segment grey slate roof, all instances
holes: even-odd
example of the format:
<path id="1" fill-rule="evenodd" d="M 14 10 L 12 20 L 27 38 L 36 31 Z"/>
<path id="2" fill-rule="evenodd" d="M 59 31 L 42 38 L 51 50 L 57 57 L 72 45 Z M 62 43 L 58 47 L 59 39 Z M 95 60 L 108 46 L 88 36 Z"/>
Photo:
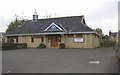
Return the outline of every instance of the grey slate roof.
<path id="1" fill-rule="evenodd" d="M 42 19 L 38 19 L 37 21 L 29 20 L 24 23 L 25 24 L 20 27 L 17 27 L 17 28 L 11 31 L 6 33 L 6 34 L 10 35 L 11 34 L 26 34 L 41 33 L 45 33 L 45 31 L 44 31 L 51 23 L 55 23 L 56 24 L 62 28 L 64 28 L 64 29 L 68 31 L 66 32 L 86 32 L 93 31 L 91 28 L 86 25 L 82 23 L 81 22 L 81 21 L 84 16 L 72 16 L 68 17 L 62 17 L 56 18 Z"/>
<path id="2" fill-rule="evenodd" d="M 110 36 L 116 36 L 118 32 L 111 32 Z"/>

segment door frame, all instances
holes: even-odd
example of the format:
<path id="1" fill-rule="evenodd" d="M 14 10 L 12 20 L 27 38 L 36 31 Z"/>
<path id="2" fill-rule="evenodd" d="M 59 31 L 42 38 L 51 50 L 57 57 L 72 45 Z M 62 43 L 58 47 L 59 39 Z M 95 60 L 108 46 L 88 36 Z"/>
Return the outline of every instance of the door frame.
<path id="1" fill-rule="evenodd" d="M 51 46 L 50 44 L 51 48 L 58 48 L 59 46 L 59 39 L 61 39 L 60 35 L 56 34 L 57 35 L 51 35 Z"/>

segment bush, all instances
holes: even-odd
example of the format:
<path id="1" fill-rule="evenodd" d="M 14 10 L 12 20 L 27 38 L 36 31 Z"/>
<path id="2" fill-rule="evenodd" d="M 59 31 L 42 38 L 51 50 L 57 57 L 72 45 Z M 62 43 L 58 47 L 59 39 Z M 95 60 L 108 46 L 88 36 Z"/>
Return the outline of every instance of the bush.
<path id="1" fill-rule="evenodd" d="M 116 43 L 112 41 L 103 41 L 100 43 L 101 47 L 111 47 L 115 46 Z"/>
<path id="2" fill-rule="evenodd" d="M 39 44 L 40 45 L 36 48 L 46 48 L 46 45 L 43 43 Z"/>
<path id="3" fill-rule="evenodd" d="M 3 43 L 2 46 L 2 50 L 9 50 L 18 49 L 27 48 L 27 44 L 25 43 L 15 43 L 17 44 L 13 43 L 12 44 L 10 43 Z"/>
<path id="4" fill-rule="evenodd" d="M 64 49 L 65 48 L 65 44 L 64 43 L 60 43 L 59 46 L 60 49 Z"/>

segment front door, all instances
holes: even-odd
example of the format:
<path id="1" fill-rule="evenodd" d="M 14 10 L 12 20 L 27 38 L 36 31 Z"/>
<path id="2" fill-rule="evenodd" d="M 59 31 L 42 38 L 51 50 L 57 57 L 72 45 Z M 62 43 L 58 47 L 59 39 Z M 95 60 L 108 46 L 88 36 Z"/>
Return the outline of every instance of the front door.
<path id="1" fill-rule="evenodd" d="M 53 48 L 57 48 L 58 47 L 58 43 L 59 37 L 58 35 L 52 35 L 51 38 L 51 47 Z"/>

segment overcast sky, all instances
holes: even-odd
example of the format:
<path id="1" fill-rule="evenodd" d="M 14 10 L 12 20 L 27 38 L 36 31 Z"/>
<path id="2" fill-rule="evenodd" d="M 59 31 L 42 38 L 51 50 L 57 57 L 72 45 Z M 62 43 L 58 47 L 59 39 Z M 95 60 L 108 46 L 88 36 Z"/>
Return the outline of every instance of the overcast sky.
<path id="1" fill-rule="evenodd" d="M 110 29 L 112 32 L 116 32 L 118 29 L 118 1 L 120 0 L 0 0 L 0 11 L 1 9 L 0 16 L 0 32 L 5 32 L 9 23 L 15 19 L 15 15 L 18 15 L 18 18 L 22 18 L 20 17 L 25 16 L 23 17 L 30 20 L 31 18 L 32 20 L 32 15 L 35 10 L 37 11 L 39 18 L 40 19 L 44 18 L 47 12 L 48 16 L 50 14 L 53 16 L 51 17 L 56 17 L 73 16 L 78 16 L 83 15 L 85 16 L 86 24 L 93 29 L 97 28 L 101 28 L 102 29 L 104 34 L 108 34 Z"/>

